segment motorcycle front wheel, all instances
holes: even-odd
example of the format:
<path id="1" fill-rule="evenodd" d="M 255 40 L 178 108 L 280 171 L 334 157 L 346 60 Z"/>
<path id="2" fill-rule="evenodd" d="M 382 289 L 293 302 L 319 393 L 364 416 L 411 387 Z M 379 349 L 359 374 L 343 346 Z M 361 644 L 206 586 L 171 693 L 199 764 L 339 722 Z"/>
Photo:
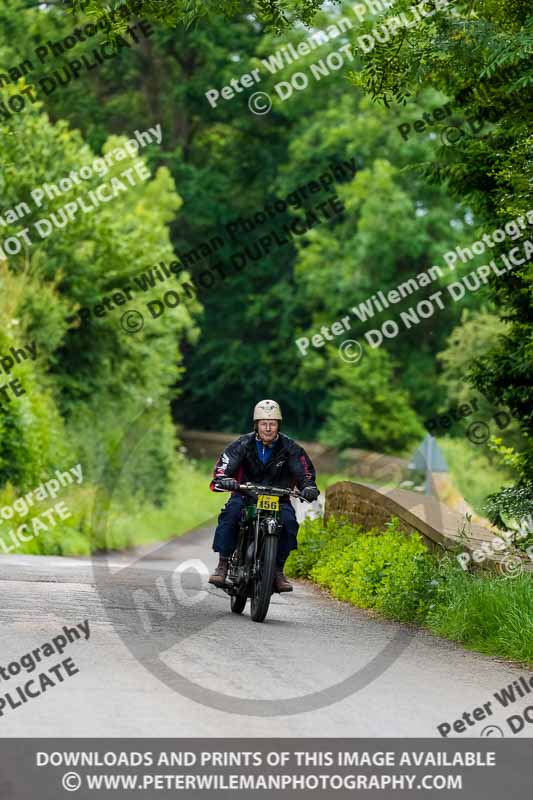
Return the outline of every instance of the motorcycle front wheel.
<path id="1" fill-rule="evenodd" d="M 254 622 L 263 622 L 267 614 L 272 593 L 272 589 L 274 578 L 278 541 L 277 537 L 272 535 L 265 535 L 263 541 L 262 552 L 259 561 L 259 568 L 254 580 L 251 602 L 251 617 Z"/>

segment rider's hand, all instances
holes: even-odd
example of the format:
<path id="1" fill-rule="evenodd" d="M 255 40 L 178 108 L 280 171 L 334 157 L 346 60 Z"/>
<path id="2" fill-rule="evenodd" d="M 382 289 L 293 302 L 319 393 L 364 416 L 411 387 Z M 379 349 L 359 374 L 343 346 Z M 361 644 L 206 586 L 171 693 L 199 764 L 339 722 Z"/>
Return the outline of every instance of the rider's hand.
<path id="1" fill-rule="evenodd" d="M 306 500 L 312 502 L 318 499 L 319 493 L 318 489 L 314 487 L 306 487 L 301 493 L 302 497 Z"/>
<path id="2" fill-rule="evenodd" d="M 218 480 L 218 485 L 223 489 L 229 491 L 236 491 L 239 487 L 239 482 L 232 478 L 223 478 Z"/>

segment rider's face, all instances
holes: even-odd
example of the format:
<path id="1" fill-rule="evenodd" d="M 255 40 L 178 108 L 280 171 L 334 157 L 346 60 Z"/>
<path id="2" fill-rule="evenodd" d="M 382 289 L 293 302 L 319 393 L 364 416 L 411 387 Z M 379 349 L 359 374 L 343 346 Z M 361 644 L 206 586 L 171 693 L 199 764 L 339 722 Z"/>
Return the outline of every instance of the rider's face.
<path id="1" fill-rule="evenodd" d="M 271 443 L 275 438 L 278 432 L 279 424 L 277 420 L 272 420 L 258 420 L 258 433 L 259 437 L 263 442 L 267 443 Z"/>

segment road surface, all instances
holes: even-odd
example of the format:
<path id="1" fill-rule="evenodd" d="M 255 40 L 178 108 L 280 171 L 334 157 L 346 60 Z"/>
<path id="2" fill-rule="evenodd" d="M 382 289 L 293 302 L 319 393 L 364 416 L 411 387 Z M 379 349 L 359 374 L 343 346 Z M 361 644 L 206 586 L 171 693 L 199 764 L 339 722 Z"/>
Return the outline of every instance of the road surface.
<path id="1" fill-rule="evenodd" d="M 228 596 L 209 586 L 194 568 L 175 573 L 176 566 L 199 559 L 210 571 L 217 557 L 211 550 L 212 528 L 202 528 L 165 544 L 139 551 L 95 560 L 28 556 L 6 556 L 0 559 L 2 646 L 0 665 L 7 665 L 62 633 L 63 626 L 89 621 L 91 638 L 70 643 L 61 658 L 71 657 L 80 671 L 15 709 L 4 707 L 0 722 L 0 736 L 181 737 L 223 736 L 438 737 L 437 727 L 493 700 L 493 715 L 468 727 L 461 737 L 478 736 L 489 724 L 498 726 L 511 736 L 504 719 L 528 705 L 527 695 L 509 709 L 499 708 L 492 695 L 528 670 L 477 654 L 425 632 L 374 618 L 368 613 L 335 600 L 310 583 L 297 581 L 292 595 L 274 596 L 266 624 L 252 623 L 248 608 L 242 616 L 230 614 Z M 381 674 L 368 664 L 394 639 L 391 662 Z M 355 674 L 365 686 L 357 691 L 330 689 Z M 25 672 L 16 679 L 0 680 L 2 694 L 27 678 Z M 187 678 L 185 691 L 177 691 L 167 675 Z M 174 612 L 166 606 L 169 585 L 174 589 Z M 59 660 L 57 656 L 43 659 L 40 670 Z M 520 736 L 532 736 L 533 724 L 526 724 Z M 155 612 L 146 600 L 157 596 L 159 607 Z M 376 658 L 383 669 L 383 656 Z"/>

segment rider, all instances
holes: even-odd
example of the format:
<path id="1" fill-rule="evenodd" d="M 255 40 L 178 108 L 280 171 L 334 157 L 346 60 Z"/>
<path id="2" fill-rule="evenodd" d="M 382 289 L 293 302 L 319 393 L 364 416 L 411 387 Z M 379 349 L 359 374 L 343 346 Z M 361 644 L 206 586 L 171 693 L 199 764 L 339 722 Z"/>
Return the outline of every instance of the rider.
<path id="1" fill-rule="evenodd" d="M 284 488 L 297 487 L 307 501 L 315 501 L 319 494 L 315 481 L 315 469 L 304 449 L 293 440 L 279 432 L 282 416 L 280 407 L 277 402 L 268 399 L 258 402 L 254 409 L 254 431 L 240 437 L 229 445 L 216 462 L 210 489 L 216 492 L 215 482 L 222 489 L 234 492 L 220 513 L 213 543 L 213 550 L 219 553 L 219 564 L 208 580 L 212 584 L 220 586 L 225 583 L 229 559 L 237 543 L 238 524 L 244 502 L 243 495 L 235 493 L 240 483 L 250 482 L 265 486 Z M 283 525 L 279 541 L 274 582 L 274 590 L 278 592 L 291 592 L 293 588 L 284 575 L 283 568 L 290 551 L 297 548 L 298 522 L 289 498 L 280 498 L 280 509 Z"/>

